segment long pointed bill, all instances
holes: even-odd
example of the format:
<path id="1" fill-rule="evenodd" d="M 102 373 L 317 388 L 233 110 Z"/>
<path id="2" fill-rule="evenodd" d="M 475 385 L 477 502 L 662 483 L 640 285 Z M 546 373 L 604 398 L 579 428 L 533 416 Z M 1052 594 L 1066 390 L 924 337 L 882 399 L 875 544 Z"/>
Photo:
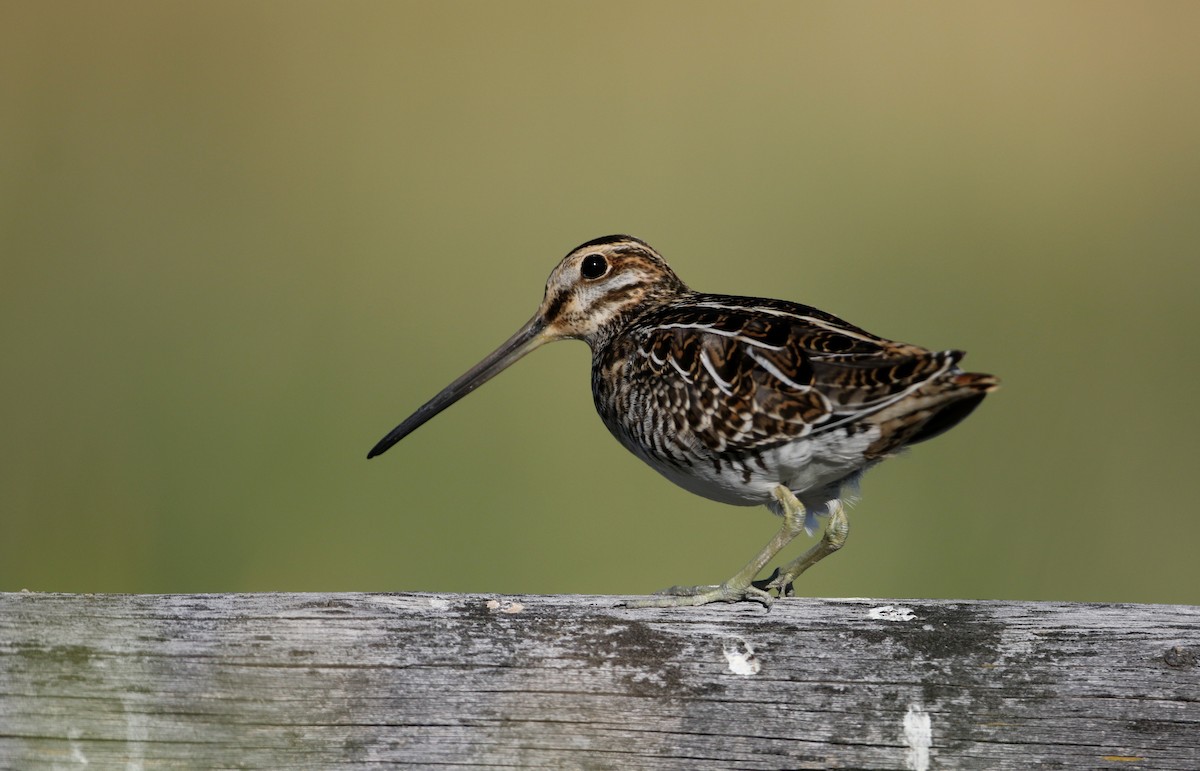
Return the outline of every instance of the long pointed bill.
<path id="1" fill-rule="evenodd" d="M 547 333 L 545 323 L 540 316 L 535 316 L 506 342 L 445 388 L 390 432 L 372 448 L 367 457 L 372 458 L 383 453 L 413 431 L 531 351 L 556 338 Z"/>

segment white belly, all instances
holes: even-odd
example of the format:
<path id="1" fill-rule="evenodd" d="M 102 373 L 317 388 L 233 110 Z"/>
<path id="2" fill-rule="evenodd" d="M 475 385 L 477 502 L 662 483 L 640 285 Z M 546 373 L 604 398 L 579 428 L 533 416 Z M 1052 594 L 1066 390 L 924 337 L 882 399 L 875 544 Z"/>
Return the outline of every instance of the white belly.
<path id="1" fill-rule="evenodd" d="M 689 491 L 715 501 L 735 505 L 770 505 L 774 503 L 773 491 L 781 484 L 789 488 L 806 507 L 823 511 L 831 500 L 842 498 L 842 483 L 856 483 L 859 475 L 870 463 L 864 459 L 865 450 L 880 436 L 876 428 L 849 436 L 837 430 L 799 439 L 761 453 L 761 464 L 751 456 L 733 463 L 696 460 L 693 466 L 682 469 L 665 463 L 630 446 L 636 454 L 671 481 Z"/>

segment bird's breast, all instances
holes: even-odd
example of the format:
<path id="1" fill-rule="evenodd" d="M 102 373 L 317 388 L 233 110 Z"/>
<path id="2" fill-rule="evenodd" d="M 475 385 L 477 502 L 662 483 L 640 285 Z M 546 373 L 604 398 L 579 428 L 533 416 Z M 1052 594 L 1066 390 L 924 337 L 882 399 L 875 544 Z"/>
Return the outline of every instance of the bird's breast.
<path id="1" fill-rule="evenodd" d="M 772 502 L 774 488 L 783 483 L 804 502 L 808 491 L 821 501 L 831 488 L 836 490 L 842 480 L 855 476 L 868 465 L 866 450 L 878 436 L 878 431 L 861 427 L 808 434 L 763 447 L 739 450 L 731 443 L 722 448 L 713 448 L 700 438 L 704 429 L 711 436 L 712 421 L 718 417 L 674 407 L 661 388 L 631 379 L 622 379 L 619 367 L 607 371 L 600 365 L 593 370 L 593 396 L 598 413 L 608 429 L 624 447 L 675 484 L 702 497 L 732 505 L 760 505 Z"/>

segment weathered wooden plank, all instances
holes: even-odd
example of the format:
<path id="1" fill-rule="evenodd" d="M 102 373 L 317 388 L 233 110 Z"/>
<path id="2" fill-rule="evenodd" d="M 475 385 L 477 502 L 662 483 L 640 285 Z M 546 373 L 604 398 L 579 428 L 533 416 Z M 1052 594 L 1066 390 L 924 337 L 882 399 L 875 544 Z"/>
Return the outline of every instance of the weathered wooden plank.
<path id="1" fill-rule="evenodd" d="M 498 598 L 477 595 L 289 594 L 148 596 L 0 593 L 0 766 L 7 768 L 303 768 L 321 769 L 386 764 L 551 768 L 1192 769 L 1200 768 L 1200 607 L 946 601 L 780 600 L 770 612 L 750 605 L 665 610 L 613 607 L 618 598 L 561 596 Z"/>

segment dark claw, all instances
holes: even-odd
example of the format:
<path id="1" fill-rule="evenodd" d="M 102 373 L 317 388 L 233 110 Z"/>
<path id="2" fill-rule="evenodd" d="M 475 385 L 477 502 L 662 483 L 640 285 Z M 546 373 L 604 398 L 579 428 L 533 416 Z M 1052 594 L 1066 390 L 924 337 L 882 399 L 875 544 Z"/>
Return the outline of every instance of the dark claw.
<path id="1" fill-rule="evenodd" d="M 790 580 L 785 583 L 780 583 L 781 569 L 776 567 L 772 574 L 765 579 L 761 579 L 752 583 L 755 588 L 768 592 L 773 590 L 777 592 L 777 596 L 781 598 L 794 596 L 794 588 L 793 581 Z"/>

